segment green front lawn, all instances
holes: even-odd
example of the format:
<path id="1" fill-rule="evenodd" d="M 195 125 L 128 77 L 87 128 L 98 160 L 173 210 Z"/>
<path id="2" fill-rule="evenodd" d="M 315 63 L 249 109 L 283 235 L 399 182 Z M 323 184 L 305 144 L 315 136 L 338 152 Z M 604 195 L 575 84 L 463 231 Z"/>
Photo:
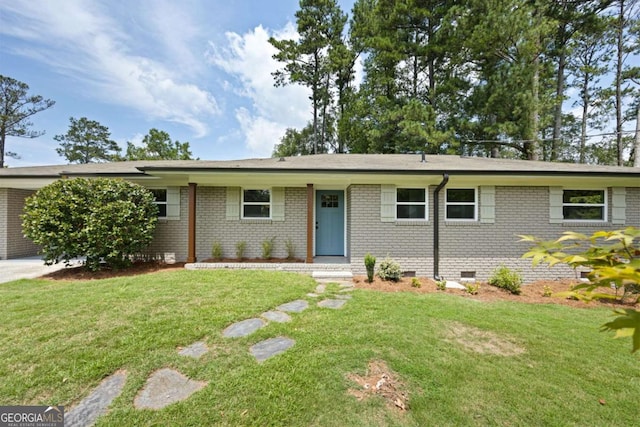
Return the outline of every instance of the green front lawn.
<path id="1" fill-rule="evenodd" d="M 357 289 L 342 310 L 321 309 L 306 294 L 315 288 L 315 282 L 308 276 L 273 272 L 220 271 L 170 271 L 141 276 L 81 282 L 25 280 L 0 285 L 0 343 L 0 404 L 62 404 L 68 410 L 106 377 L 121 368 L 128 372 L 126 388 L 97 426 L 148 425 L 194 426 L 211 425 L 298 425 L 305 426 L 434 425 L 636 425 L 640 392 L 640 357 L 629 354 L 629 342 L 597 331 L 610 317 L 607 309 L 577 309 L 559 305 L 532 305 L 508 302 L 488 303 L 446 294 L 382 293 Z M 187 400 L 158 411 L 136 410 L 132 401 L 151 373 L 163 367 L 171 367 L 194 379 L 210 383 Z M 403 412 L 388 407 L 381 397 L 359 401 L 347 391 L 359 387 L 347 377 L 351 374 L 364 375 L 371 360 L 384 361 L 400 380 L 409 397 L 409 411 Z M 281 304 L 306 297 L 312 305 L 285 324 L 272 323 L 246 338 L 222 339 L 221 332 L 228 324 L 256 316 Z M 281 335 L 296 339 L 295 347 L 259 365 L 247 350 L 258 341 Z M 177 349 L 204 339 L 212 350 L 197 361 L 177 354 Z M 327 294 L 336 294 L 337 286 L 330 286 Z"/>

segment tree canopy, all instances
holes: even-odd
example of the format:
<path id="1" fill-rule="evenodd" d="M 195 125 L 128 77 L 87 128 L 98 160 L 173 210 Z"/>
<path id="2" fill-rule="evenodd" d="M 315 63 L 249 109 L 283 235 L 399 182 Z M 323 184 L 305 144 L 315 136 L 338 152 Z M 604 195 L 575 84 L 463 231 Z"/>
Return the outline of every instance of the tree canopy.
<path id="1" fill-rule="evenodd" d="M 301 84 L 310 87 L 313 106 L 311 139 L 313 152 L 396 153 L 420 151 L 437 154 L 456 154 L 560 161 L 629 164 L 636 152 L 629 124 L 638 118 L 638 66 L 633 63 L 640 53 L 640 3 L 636 0 L 591 0 L 569 1 L 522 0 L 356 0 L 348 25 L 340 25 L 346 16 L 332 0 L 301 1 L 296 16 L 300 40 L 270 40 L 279 51 L 274 57 L 284 66 L 276 74 L 276 84 Z M 289 129 L 274 154 L 309 152 L 306 129 Z M 354 79 L 358 62 L 363 65 L 357 87 Z"/>
<path id="2" fill-rule="evenodd" d="M 0 75 L 0 168 L 4 167 L 4 161 L 5 155 L 9 157 L 17 157 L 16 153 L 5 151 L 6 145 L 6 137 L 9 136 L 27 138 L 35 138 L 44 134 L 44 132 L 31 130 L 33 123 L 29 121 L 29 118 L 37 113 L 52 107 L 56 102 L 49 99 L 45 99 L 39 95 L 29 95 L 29 85 L 7 76 Z"/>
<path id="3" fill-rule="evenodd" d="M 71 117 L 69 128 L 66 134 L 57 135 L 53 138 L 60 143 L 60 147 L 56 149 L 57 153 L 71 163 L 79 163 L 81 164 L 112 161 L 117 158 L 118 154 L 121 150 L 117 143 L 110 139 L 111 134 L 107 127 L 94 120 L 90 120 L 85 117 L 78 119 Z"/>
<path id="4" fill-rule="evenodd" d="M 167 132 L 152 128 L 147 135 L 144 136 L 141 146 L 137 146 L 131 142 L 127 142 L 127 149 L 123 160 L 193 160 L 189 145 L 189 142 L 172 141 L 169 134 Z"/>

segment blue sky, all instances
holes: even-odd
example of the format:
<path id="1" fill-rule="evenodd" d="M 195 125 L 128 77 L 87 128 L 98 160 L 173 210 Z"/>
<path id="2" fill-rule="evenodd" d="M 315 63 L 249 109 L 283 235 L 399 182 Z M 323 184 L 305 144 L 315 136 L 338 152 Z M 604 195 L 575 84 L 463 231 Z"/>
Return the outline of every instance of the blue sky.
<path id="1" fill-rule="evenodd" d="M 299 6 L 297 0 L 140 0 L 134 1 L 112 0 L 0 0 L 0 73 L 29 84 L 30 92 L 57 101 L 55 106 L 32 117 L 33 129 L 46 131 L 45 135 L 34 139 L 8 138 L 6 150 L 18 153 L 22 159 L 5 159 L 10 167 L 66 163 L 55 151 L 59 144 L 52 138 L 67 131 L 70 117 L 87 117 L 108 127 L 114 140 L 126 148 L 126 141 L 139 142 L 152 127 L 168 132 L 174 140 L 189 141 L 194 156 L 204 159 L 233 159 L 269 156 L 287 127 L 302 127 L 311 117 L 309 94 L 306 88 L 296 85 L 274 88 L 271 73 L 280 67 L 271 57 L 275 51 L 267 41 L 270 36 L 278 38 L 295 38 L 295 13 Z M 340 0 L 342 10 L 349 13 L 355 0 Z"/>

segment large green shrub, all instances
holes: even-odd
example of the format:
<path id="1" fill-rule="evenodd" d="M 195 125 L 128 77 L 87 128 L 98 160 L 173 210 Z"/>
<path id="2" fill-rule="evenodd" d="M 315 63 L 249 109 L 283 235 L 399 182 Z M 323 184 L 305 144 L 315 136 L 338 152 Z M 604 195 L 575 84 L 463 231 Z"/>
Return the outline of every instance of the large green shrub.
<path id="1" fill-rule="evenodd" d="M 518 271 L 514 271 L 503 265 L 495 269 L 488 281 L 489 284 L 506 290 L 513 294 L 518 295 L 521 293 L 521 286 L 523 281 L 522 276 Z"/>
<path id="2" fill-rule="evenodd" d="M 91 270 L 98 270 L 102 261 L 112 268 L 122 268 L 130 264 L 130 256 L 139 252 L 150 244 L 157 221 L 158 209 L 155 203 L 153 194 L 142 186 L 121 180 L 100 178 L 96 179 L 62 179 L 42 188 L 26 200 L 22 220 L 22 226 L 24 235 L 40 246 L 46 265 L 68 260 L 78 257 L 86 257 L 85 266 Z"/>

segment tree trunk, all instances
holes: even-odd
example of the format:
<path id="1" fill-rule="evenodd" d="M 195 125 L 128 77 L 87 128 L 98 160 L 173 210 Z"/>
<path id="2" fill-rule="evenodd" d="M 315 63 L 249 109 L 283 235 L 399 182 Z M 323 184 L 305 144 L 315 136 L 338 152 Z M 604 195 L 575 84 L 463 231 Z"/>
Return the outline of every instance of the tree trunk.
<path id="1" fill-rule="evenodd" d="M 580 146 L 579 159 L 579 163 L 586 163 L 586 147 L 587 127 L 589 108 L 589 85 L 590 75 L 585 72 L 584 79 L 582 82 L 582 110 L 581 129 Z"/>
<path id="2" fill-rule="evenodd" d="M 4 162 L 5 142 L 5 130 L 1 128 L 0 133 L 0 169 L 4 168 Z"/>
<path id="3" fill-rule="evenodd" d="M 617 57 L 615 83 L 616 130 L 617 165 L 622 166 L 624 161 L 623 156 L 623 148 L 622 127 L 623 123 L 622 118 L 622 76 L 623 66 L 624 34 L 625 20 L 624 18 L 625 4 L 624 0 L 620 0 L 619 5 L 620 9 L 619 12 L 617 42 Z"/>
<path id="4" fill-rule="evenodd" d="M 319 60 L 319 56 L 317 50 L 314 53 L 314 77 L 312 89 L 313 117 L 313 155 L 317 154 L 318 142 L 318 90 Z"/>
<path id="5" fill-rule="evenodd" d="M 635 133 L 634 151 L 635 155 L 634 160 L 634 167 L 640 167 L 640 104 L 637 108 L 636 128 Z"/>
<path id="6" fill-rule="evenodd" d="M 539 118 L 538 114 L 539 104 L 539 57 L 536 55 L 532 65 L 533 69 L 532 82 L 532 99 L 531 104 L 529 107 L 529 114 L 527 126 L 527 131 L 525 134 L 525 141 L 524 146 L 527 159 L 530 160 L 539 160 L 539 145 L 538 134 Z"/>
<path id="7" fill-rule="evenodd" d="M 566 59 L 566 54 L 564 49 L 561 49 L 558 62 L 557 79 L 554 119 L 554 123 L 550 161 L 557 161 L 560 142 L 562 127 L 562 109 L 564 94 L 564 78 Z"/>

